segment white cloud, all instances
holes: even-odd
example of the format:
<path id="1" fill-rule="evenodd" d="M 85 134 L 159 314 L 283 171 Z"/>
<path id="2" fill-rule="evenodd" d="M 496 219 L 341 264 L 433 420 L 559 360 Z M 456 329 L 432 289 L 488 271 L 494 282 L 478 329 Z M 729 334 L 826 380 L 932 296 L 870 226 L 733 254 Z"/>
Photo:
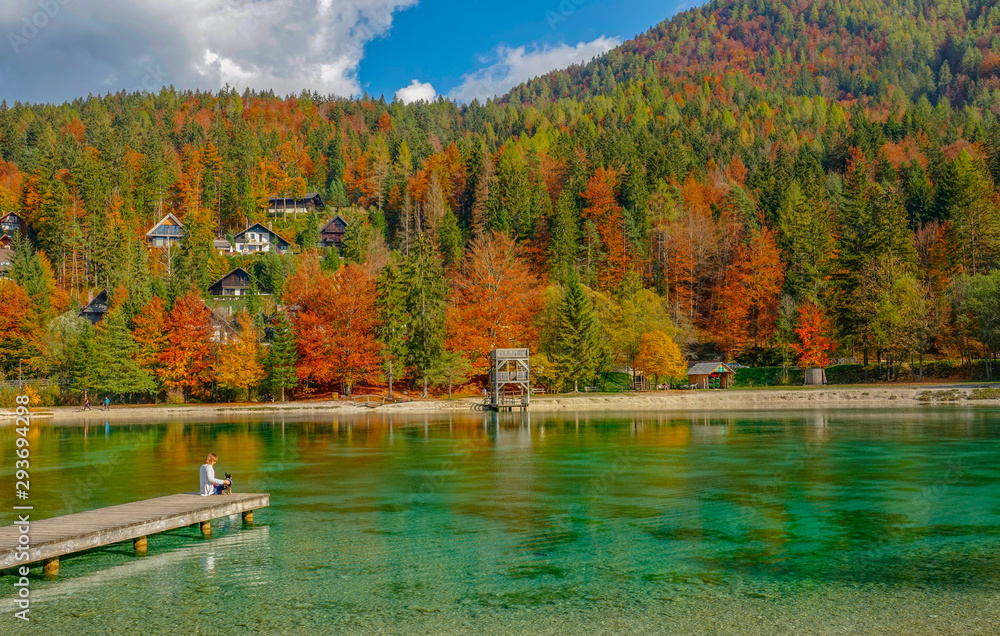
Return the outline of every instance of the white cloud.
<path id="1" fill-rule="evenodd" d="M 31 86 L 31 76 L 52 76 L 52 69 L 67 68 L 66 60 L 72 60 L 73 75 L 67 75 L 70 84 L 99 83 L 115 71 L 118 84 L 128 89 L 158 82 L 180 86 L 216 89 L 226 84 L 236 88 L 272 89 L 278 96 L 307 89 L 344 96 L 360 94 L 358 70 L 366 44 L 389 33 L 395 13 L 417 4 L 418 0 L 164 0 L 72 0 L 19 48 L 16 65 L 12 56 L 0 55 L 0 76 L 16 86 Z M 37 0 L 4 0 L 0 15 L 0 33 L 20 32 L 22 19 L 38 9 Z"/>
<path id="2" fill-rule="evenodd" d="M 449 93 L 449 97 L 464 102 L 477 98 L 481 101 L 502 94 L 521 83 L 557 69 L 561 69 L 573 64 L 585 62 L 621 44 L 621 38 L 603 36 L 590 42 L 581 42 L 573 46 L 565 44 L 550 46 L 535 47 L 529 51 L 523 46 L 515 48 L 499 46 L 492 57 L 482 60 L 492 64 L 480 70 L 464 75 L 462 83 Z"/>
<path id="3" fill-rule="evenodd" d="M 411 84 L 396 91 L 395 96 L 406 104 L 418 101 L 423 101 L 430 102 L 434 100 L 437 94 L 433 86 L 429 83 L 422 83 L 415 79 L 411 83 Z"/>

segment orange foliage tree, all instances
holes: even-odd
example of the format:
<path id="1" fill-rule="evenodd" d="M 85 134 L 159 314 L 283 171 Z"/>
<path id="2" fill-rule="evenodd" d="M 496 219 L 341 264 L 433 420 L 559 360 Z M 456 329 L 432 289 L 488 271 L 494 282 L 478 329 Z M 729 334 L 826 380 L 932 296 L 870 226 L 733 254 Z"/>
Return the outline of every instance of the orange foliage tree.
<path id="1" fill-rule="evenodd" d="M 139 346 L 134 356 L 135 361 L 144 369 L 158 378 L 159 359 L 160 353 L 165 349 L 166 339 L 165 327 L 167 314 L 162 298 L 154 295 L 151 300 L 133 320 L 134 324 L 133 337 Z"/>
<path id="2" fill-rule="evenodd" d="M 33 311 L 31 301 L 24 289 L 13 281 L 0 279 L 0 306 L 4 307 L 0 314 L 0 369 L 7 372 L 16 372 L 20 359 L 32 357 L 36 352 L 37 331 L 32 316 Z"/>
<path id="3" fill-rule="evenodd" d="M 612 288 L 621 282 L 629 268 L 629 258 L 627 252 L 626 228 L 621 206 L 617 204 L 616 195 L 619 182 L 617 172 L 602 167 L 589 179 L 586 190 L 580 195 L 589 203 L 583 210 L 583 217 L 595 222 L 599 236 L 606 250 L 606 268 L 599 273 L 598 278 L 604 289 Z"/>
<path id="4" fill-rule="evenodd" d="M 485 372 L 488 367 L 488 356 L 491 349 L 528 346 L 535 341 L 537 335 L 533 319 L 542 305 L 540 284 L 527 262 L 519 255 L 517 246 L 513 240 L 503 233 L 495 232 L 474 239 L 460 271 L 454 280 L 451 302 L 447 309 L 447 349 L 466 353 L 476 372 Z"/>
<path id="5" fill-rule="evenodd" d="M 211 335 L 212 329 L 209 318 L 210 311 L 205 305 L 197 291 L 193 289 L 184 296 L 178 299 L 166 320 L 164 333 L 165 339 L 164 345 L 157 358 L 158 367 L 156 372 L 165 389 L 172 391 L 180 390 L 188 394 L 202 386 L 208 379 L 212 364 L 212 348 Z"/>
<path id="6" fill-rule="evenodd" d="M 360 382 L 377 382 L 380 367 L 382 345 L 377 336 L 375 281 L 361 265 L 350 264 L 333 275 L 320 271 L 317 253 L 313 251 L 303 256 L 299 267 L 286 283 L 286 302 L 300 306 L 294 323 L 299 357 L 297 372 L 300 379 L 318 384 L 339 383 L 344 393 L 349 395 L 353 386 Z"/>
<path id="7" fill-rule="evenodd" d="M 797 356 L 799 365 L 810 368 L 827 366 L 831 363 L 826 353 L 834 349 L 834 345 L 828 335 L 831 331 L 831 327 L 822 309 L 813 302 L 809 301 L 798 308 L 799 319 L 795 332 L 800 342 L 791 345 Z"/>
<path id="8" fill-rule="evenodd" d="M 778 316 L 778 308 L 785 275 L 774 231 L 763 226 L 759 232 L 754 232 L 735 249 L 731 265 L 723 274 L 717 296 L 718 304 L 712 316 L 712 332 L 719 346 L 729 360 L 749 346 L 762 347 L 773 337 Z"/>
<path id="9" fill-rule="evenodd" d="M 677 344 L 662 331 L 651 331 L 642 335 L 640 339 L 639 350 L 634 362 L 635 368 L 641 372 L 645 377 L 654 376 L 657 381 L 662 377 L 675 378 L 685 376 L 687 369 L 687 364 Z"/>
<path id="10" fill-rule="evenodd" d="M 242 389 L 246 391 L 246 398 L 249 402 L 251 388 L 258 386 L 264 379 L 266 374 L 262 363 L 260 342 L 262 334 L 245 308 L 237 318 L 240 334 L 220 346 L 215 367 L 215 375 L 218 385 L 223 388 L 234 389 Z"/>
<path id="11" fill-rule="evenodd" d="M 762 347 L 773 337 L 778 316 L 780 297 L 785 277 L 785 268 L 780 259 L 780 251 L 777 244 L 775 231 L 763 226 L 759 233 L 753 233 L 742 250 L 737 252 L 737 259 L 743 261 L 745 268 L 741 278 L 745 293 L 748 312 L 747 320 L 748 336 L 755 346 Z"/>

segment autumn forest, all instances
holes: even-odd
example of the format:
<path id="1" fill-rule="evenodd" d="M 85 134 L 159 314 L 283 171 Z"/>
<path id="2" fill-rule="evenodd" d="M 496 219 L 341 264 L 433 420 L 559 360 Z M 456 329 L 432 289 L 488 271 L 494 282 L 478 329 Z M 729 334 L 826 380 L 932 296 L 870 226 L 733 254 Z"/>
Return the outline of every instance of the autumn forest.
<path id="1" fill-rule="evenodd" d="M 492 347 L 531 347 L 535 382 L 557 392 L 642 374 L 661 385 L 683 381 L 688 360 L 729 360 L 757 368 L 857 364 L 869 380 L 889 380 L 942 359 L 969 373 L 995 358 L 1000 340 L 1000 7 L 982 0 L 911 0 L 889 4 L 873 0 L 719 1 L 685 11 L 591 62 L 537 78 L 488 103 L 403 103 L 370 96 L 347 100 L 307 93 L 288 98 L 253 91 L 117 93 L 55 105 L 4 102 L 0 109 L 0 215 L 15 211 L 27 225 L 12 241 L 8 280 L 0 280 L 0 374 L 52 380 L 66 400 L 90 392 L 131 400 L 235 400 L 270 392 L 279 399 L 369 388 L 420 393 L 480 388 Z M 212 248 L 255 222 L 268 224 L 292 245 L 288 253 L 234 254 Z M 268 214 L 269 196 L 298 197 L 319 192 L 327 209 L 300 215 Z M 175 249 L 148 246 L 144 235 L 169 212 L 183 223 L 187 234 Z M 238 300 L 212 298 L 208 287 L 238 266 L 251 274 L 250 292 Z M 338 213 L 348 222 L 342 247 L 320 247 L 320 229 Z M 109 310 L 95 326 L 79 315 L 82 306 L 106 289 Z"/>

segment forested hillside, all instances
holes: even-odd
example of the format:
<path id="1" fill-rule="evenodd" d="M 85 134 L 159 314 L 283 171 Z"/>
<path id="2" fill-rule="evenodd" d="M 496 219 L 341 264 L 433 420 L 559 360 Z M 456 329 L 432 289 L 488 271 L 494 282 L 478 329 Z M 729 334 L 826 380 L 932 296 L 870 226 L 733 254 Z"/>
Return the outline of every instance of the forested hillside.
<path id="1" fill-rule="evenodd" d="M 416 384 L 461 384 L 485 370 L 484 354 L 493 346 L 531 346 L 543 381 L 558 389 L 589 381 L 600 371 L 630 367 L 651 375 L 683 375 L 675 342 L 689 358 L 723 358 L 751 364 L 825 364 L 827 356 L 868 360 L 992 357 L 1000 342 L 1000 197 L 1000 9 L 991 2 L 718 2 L 680 14 L 593 62 L 533 80 L 489 104 L 419 103 L 332 99 L 308 94 L 286 99 L 253 92 L 117 94 L 54 105 L 4 104 L 0 111 L 0 212 L 16 211 L 27 220 L 29 241 L 17 241 L 11 282 L 0 284 L 0 369 L 9 375 L 25 357 L 32 375 L 117 394 L 181 393 L 206 398 L 266 386 L 300 392 L 408 380 Z M 211 284 L 239 264 L 255 279 L 232 342 L 214 342 L 205 299 Z M 241 230 L 253 221 L 268 222 L 293 245 L 292 255 L 235 255 L 213 252 L 212 240 Z M 267 215 L 267 197 L 319 192 L 332 208 L 297 220 Z M 169 211 L 188 229 L 180 250 L 148 248 L 143 235 Z M 343 249 L 317 249 L 320 227 L 338 212 L 350 221 Z M 77 316 L 78 307 L 103 288 L 109 290 L 111 310 L 95 329 Z M 231 375 L 239 360 L 251 360 L 254 373 Z"/>

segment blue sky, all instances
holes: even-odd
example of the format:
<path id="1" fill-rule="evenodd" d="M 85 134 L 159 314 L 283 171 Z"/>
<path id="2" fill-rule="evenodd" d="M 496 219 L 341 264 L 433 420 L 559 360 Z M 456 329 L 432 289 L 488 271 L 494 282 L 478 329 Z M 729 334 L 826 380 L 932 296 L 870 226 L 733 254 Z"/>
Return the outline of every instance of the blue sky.
<path id="1" fill-rule="evenodd" d="M 0 5 L 0 96 L 8 100 L 59 102 L 94 93 L 119 90 L 156 89 L 163 85 L 214 90 L 224 86 L 270 89 L 281 95 L 309 90 L 345 96 L 367 93 L 410 101 L 442 95 L 461 101 L 502 93 L 518 83 L 554 69 L 590 59 L 694 3 L 608 0 L 511 0 L 501 3 L 469 3 L 450 0 L 48 0 L 4 0 Z"/>

